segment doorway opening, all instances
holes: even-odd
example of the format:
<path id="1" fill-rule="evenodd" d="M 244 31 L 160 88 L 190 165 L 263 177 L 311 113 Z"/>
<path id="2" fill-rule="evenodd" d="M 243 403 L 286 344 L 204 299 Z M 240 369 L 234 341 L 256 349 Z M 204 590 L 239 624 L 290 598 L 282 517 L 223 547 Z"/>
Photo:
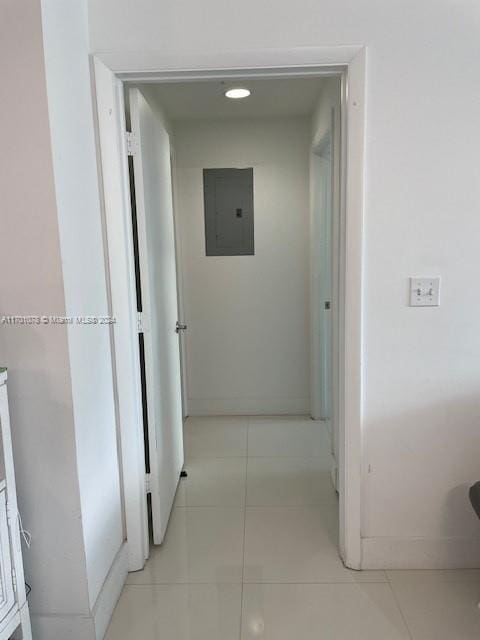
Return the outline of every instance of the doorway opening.
<path id="1" fill-rule="evenodd" d="M 353 150 L 362 148 L 362 138 L 347 138 L 347 126 L 362 131 L 363 114 L 357 123 L 348 110 L 347 87 L 349 67 L 167 73 L 146 75 L 114 72 L 97 59 L 95 63 L 100 141 L 104 179 L 113 307 L 128 322 L 115 330 L 121 428 L 127 528 L 131 570 L 142 568 L 149 553 L 145 485 L 153 500 L 164 494 L 157 505 L 157 542 L 163 541 L 184 460 L 182 416 L 193 416 L 201 423 L 213 416 L 218 426 L 226 414 L 276 422 L 279 433 L 291 415 L 326 419 L 339 445 L 329 447 L 338 458 L 331 473 L 340 495 L 340 553 L 349 567 L 360 568 L 357 534 L 359 500 L 349 478 L 359 467 L 357 442 L 345 436 L 345 416 L 356 417 L 352 399 L 345 401 L 346 386 L 359 383 L 356 370 L 346 371 L 346 360 L 358 356 L 356 339 L 345 340 L 345 327 L 351 322 L 357 338 L 360 327 L 355 305 L 345 308 L 355 279 L 345 273 L 345 256 L 360 257 L 359 247 L 348 247 L 345 241 L 348 223 L 347 164 Z M 205 170 L 253 170 L 252 244 L 241 255 L 234 247 L 249 212 L 243 201 L 233 206 L 234 220 L 222 220 L 222 230 L 209 240 L 230 248 L 227 256 L 207 253 L 208 221 L 206 217 Z M 119 231 L 118 210 L 131 214 L 127 154 L 132 152 L 139 248 L 144 242 L 144 264 L 139 250 L 142 314 L 131 304 L 136 296 L 132 219 Z M 233 117 L 213 113 L 206 93 L 210 89 L 223 110 L 227 103 L 222 89 L 239 82 L 255 86 L 249 108 L 262 109 L 267 103 L 270 112 L 239 112 Z M 330 182 L 332 187 L 327 206 L 315 208 L 310 189 L 318 181 L 314 158 L 328 163 L 327 139 L 330 143 Z M 143 327 L 145 359 L 144 393 L 148 414 L 156 392 L 161 420 L 147 419 L 148 440 L 143 434 L 138 326 Z M 327 229 L 330 209 L 330 277 L 322 283 L 316 272 L 321 266 L 315 258 L 326 238 L 309 246 L 313 229 Z M 309 354 L 332 391 L 322 391 L 324 415 L 316 415 L 311 392 Z M 309 313 L 313 299 L 328 296 L 330 321 L 314 336 L 314 323 Z M 125 137 L 125 89 L 128 93 L 132 130 L 135 117 L 138 131 Z M 120 392 L 135 367 L 134 397 L 127 400 Z M 319 98 L 326 95 L 324 83 L 334 85 L 335 104 L 317 105 Z M 152 212 L 160 208 L 172 210 L 167 231 Z M 357 60 L 356 88 L 361 96 L 364 58 Z M 316 84 L 314 104 L 306 108 L 307 84 Z M 361 188 L 360 174 L 350 170 L 352 194 Z M 144 295 L 149 287 L 151 309 L 145 318 Z M 124 418 L 129 415 L 137 420 L 136 436 Z M 268 88 L 264 100 L 254 103 L 253 96 L 262 94 L 262 85 Z M 177 97 L 193 89 L 197 92 L 190 101 Z M 151 472 L 145 477 L 146 441 Z M 296 93 L 292 85 L 281 94 L 290 81 L 304 86 Z M 316 116 L 324 130 L 311 129 Z M 317 358 L 313 355 L 315 339 L 321 348 Z M 224 424 L 213 440 L 230 430 Z M 225 206 L 232 208 L 230 186 Z M 183 104 L 192 114 L 178 115 Z M 148 331 L 150 343 L 150 360 L 145 340 Z M 165 306 L 165 291 L 173 294 Z M 132 340 L 132 319 L 135 323 L 135 340 Z M 128 366 L 119 370 L 118 359 Z M 204 106 L 208 116 L 198 116 Z"/>
<path id="2" fill-rule="evenodd" d="M 256 423 L 253 416 L 269 416 L 271 422 L 278 421 L 278 432 L 286 428 L 285 415 L 302 438 L 302 416 L 322 421 L 311 434 L 307 424 L 304 447 L 316 459 L 308 463 L 317 469 L 310 483 L 320 485 L 327 463 L 336 489 L 336 415 L 332 415 L 333 396 L 332 359 L 338 359 L 332 340 L 332 326 L 338 323 L 338 288 L 332 277 L 338 257 L 332 235 L 338 236 L 340 213 L 340 168 L 333 165 L 340 156 L 341 77 L 333 76 L 301 78 L 236 80 L 250 91 L 243 102 L 227 99 L 231 83 L 225 80 L 179 83 L 125 85 L 125 96 L 132 217 L 132 238 L 134 247 L 145 450 L 150 536 L 155 544 L 163 543 L 175 499 L 178 479 L 185 459 L 198 470 L 194 444 L 189 452 L 188 442 L 202 439 L 201 430 L 216 429 L 218 416 L 242 416 L 250 431 Z M 199 502 L 195 473 L 180 483 L 186 507 Z M 306 461 L 294 461 L 296 446 L 282 453 L 303 468 Z M 182 441 L 181 407 L 186 421 L 187 448 Z M 329 502 L 335 502 L 326 487 L 318 488 L 317 500 L 327 493 Z M 208 506 L 215 498 L 205 495 L 198 506 Z M 215 446 L 203 455 L 215 458 Z M 256 499 L 247 495 L 243 507 Z M 265 450 L 276 449 L 273 440 Z M 209 482 L 223 482 L 213 475 Z"/>

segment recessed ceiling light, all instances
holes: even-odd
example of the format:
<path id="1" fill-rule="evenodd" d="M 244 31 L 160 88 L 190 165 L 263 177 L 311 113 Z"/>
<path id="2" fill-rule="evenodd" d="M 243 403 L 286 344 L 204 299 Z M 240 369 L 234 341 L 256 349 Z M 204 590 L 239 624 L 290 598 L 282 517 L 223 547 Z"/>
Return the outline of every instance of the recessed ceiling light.
<path id="1" fill-rule="evenodd" d="M 233 88 L 226 91 L 225 94 L 226 97 L 232 99 L 240 99 L 248 97 L 251 93 L 249 89 L 243 88 Z"/>

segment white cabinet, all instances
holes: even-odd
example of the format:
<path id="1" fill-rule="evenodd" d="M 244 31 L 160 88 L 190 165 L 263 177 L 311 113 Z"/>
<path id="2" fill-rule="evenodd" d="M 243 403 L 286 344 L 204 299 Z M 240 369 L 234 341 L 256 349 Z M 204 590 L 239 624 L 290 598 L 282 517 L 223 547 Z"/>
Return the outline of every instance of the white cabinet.
<path id="1" fill-rule="evenodd" d="M 15 590 L 14 586 L 11 548 L 10 537 L 7 514 L 7 509 L 6 490 L 4 489 L 0 494 L 0 621 L 4 619 L 11 610 L 15 603 Z"/>
<path id="2" fill-rule="evenodd" d="M 7 373 L 5 369 L 0 369 L 0 640 L 32 640 L 28 606 L 26 597 L 16 493 L 12 446 L 7 391 Z"/>

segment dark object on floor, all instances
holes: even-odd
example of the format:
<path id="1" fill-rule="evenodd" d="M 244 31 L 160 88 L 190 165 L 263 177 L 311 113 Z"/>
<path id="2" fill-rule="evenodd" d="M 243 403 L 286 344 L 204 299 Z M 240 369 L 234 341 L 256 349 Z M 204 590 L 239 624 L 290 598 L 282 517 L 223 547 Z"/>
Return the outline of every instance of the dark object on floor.
<path id="1" fill-rule="evenodd" d="M 480 480 L 470 487 L 469 494 L 470 499 L 472 506 L 476 513 L 480 519 Z"/>
<path id="2" fill-rule="evenodd" d="M 180 474 L 181 479 L 182 478 L 184 478 L 188 477 L 188 474 L 186 470 L 182 470 Z"/>

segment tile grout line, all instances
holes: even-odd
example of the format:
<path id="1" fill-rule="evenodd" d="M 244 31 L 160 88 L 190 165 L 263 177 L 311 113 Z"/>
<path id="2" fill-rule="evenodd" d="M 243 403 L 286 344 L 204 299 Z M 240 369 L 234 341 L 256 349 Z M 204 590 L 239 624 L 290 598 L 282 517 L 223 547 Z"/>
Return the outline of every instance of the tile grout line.
<path id="1" fill-rule="evenodd" d="M 387 577 L 387 583 L 390 590 L 395 603 L 406 628 L 410 640 L 414 640 L 413 634 L 408 624 L 407 620 L 405 616 L 394 589 L 389 579 L 386 570 L 385 574 Z"/>
<path id="2" fill-rule="evenodd" d="M 273 585 L 292 586 L 290 585 L 303 586 L 359 586 L 375 584 L 386 585 L 390 584 L 384 580 L 346 581 L 332 579 L 321 581 L 287 581 L 283 580 L 277 581 L 251 581 L 243 583 L 248 586 L 253 585 L 265 585 L 269 586 Z M 193 582 L 183 581 L 162 582 L 159 581 L 155 582 L 127 582 L 124 586 L 133 587 L 172 586 L 196 586 L 200 585 L 219 586 L 241 586 L 238 582 L 198 581 Z M 476 584 L 474 583 L 461 583 L 464 584 Z"/>
<path id="3" fill-rule="evenodd" d="M 247 417 L 246 442 L 245 471 L 244 505 L 244 517 L 243 540 L 242 574 L 240 608 L 239 640 L 242 640 L 243 628 L 243 611 L 244 589 L 245 565 L 245 554 L 246 550 L 245 546 L 246 538 L 246 520 L 247 498 L 247 478 L 248 474 L 249 440 L 250 417 Z"/>
<path id="4" fill-rule="evenodd" d="M 320 507 L 338 507 L 338 502 L 324 502 L 320 503 L 295 503 L 269 504 L 265 503 L 257 504 L 252 504 L 246 505 L 250 509 L 312 509 Z M 235 509 L 242 508 L 241 505 L 227 504 L 197 504 L 193 505 L 189 504 L 190 505 L 174 505 L 174 509 Z M 465 582 L 465 580 L 458 580 L 456 581 L 449 581 L 452 582 Z M 479 583 L 480 579 L 474 581 Z"/>

